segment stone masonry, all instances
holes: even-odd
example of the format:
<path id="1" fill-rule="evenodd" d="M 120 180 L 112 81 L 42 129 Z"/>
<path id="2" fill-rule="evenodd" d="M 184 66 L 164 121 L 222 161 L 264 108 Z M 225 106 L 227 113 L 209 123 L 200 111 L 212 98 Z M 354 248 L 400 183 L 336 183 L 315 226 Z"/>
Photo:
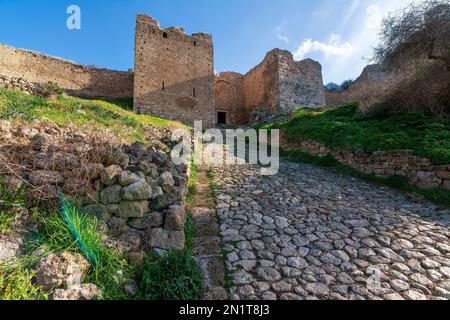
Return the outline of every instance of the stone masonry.
<path id="1" fill-rule="evenodd" d="M 425 189 L 436 188 L 440 188 L 450 190 L 450 165 L 433 165 L 429 159 L 415 155 L 411 150 L 397 150 L 377 151 L 370 154 L 360 151 L 353 151 L 341 149 L 333 150 L 316 141 L 307 141 L 297 142 L 289 141 L 285 134 L 281 134 L 280 147 L 288 151 L 301 151 L 316 156 L 323 157 L 329 155 L 333 156 L 336 160 L 361 172 L 374 175 L 380 177 L 388 177 L 396 175 L 406 177 L 409 183 Z"/>
<path id="2" fill-rule="evenodd" d="M 134 96 L 134 110 L 139 113 L 149 114 L 182 122 L 191 125 L 197 120 L 203 120 L 203 127 L 212 127 L 217 124 L 238 125 L 248 123 L 252 112 L 262 109 L 270 110 L 271 114 L 288 113 L 298 106 L 315 108 L 325 106 L 321 64 L 310 59 L 295 61 L 291 52 L 285 50 L 275 49 L 269 52 L 261 63 L 244 75 L 232 71 L 214 75 L 214 49 L 211 35 L 204 33 L 185 34 L 184 29 L 177 27 L 161 28 L 158 21 L 149 16 L 141 14 L 137 16 L 135 43 L 135 69 L 134 73 L 88 67 L 65 60 L 36 52 L 18 49 L 0 44 L 0 75 L 8 79 L 17 79 L 34 84 L 43 84 L 53 82 L 70 94 L 81 96 L 100 96 L 121 98 Z"/>
<path id="3" fill-rule="evenodd" d="M 25 81 L 32 83 L 45 84 L 48 82 L 53 82 L 70 94 L 81 96 L 92 96 L 90 97 L 102 96 L 120 98 L 133 96 L 133 73 L 89 67 L 58 58 L 32 51 L 18 49 L 8 46 L 0 44 L 0 75 L 9 78 L 21 78 Z"/>
<path id="4" fill-rule="evenodd" d="M 158 116 L 191 124 L 196 120 L 204 120 L 204 126 L 213 126 L 215 122 L 214 101 L 214 76 L 213 47 L 211 34 L 195 33 L 190 36 L 185 34 L 183 29 L 174 27 L 163 29 L 155 19 L 145 15 L 138 15 L 136 29 L 135 68 L 135 83 L 134 108 L 136 112 L 152 114 Z"/>
<path id="5" fill-rule="evenodd" d="M 308 59 L 301 61 L 295 61 L 292 54 L 288 51 L 275 49 L 268 53 L 263 61 L 245 75 L 228 72 L 219 74 L 216 80 L 216 112 L 227 112 L 227 124 L 246 124 L 249 120 L 251 112 L 261 109 L 268 109 L 274 114 L 290 112 L 296 107 L 300 106 L 307 107 L 321 107 L 325 105 L 325 95 L 324 91 L 321 66 L 318 62 Z"/>
<path id="6" fill-rule="evenodd" d="M 221 241 L 226 257 L 226 266 L 230 281 L 230 298 L 246 300 L 318 300 L 450 300 L 450 254 L 449 209 L 437 206 L 429 202 L 414 203 L 402 192 L 364 182 L 356 178 L 338 174 L 306 164 L 297 164 L 282 160 L 280 164 L 280 171 L 277 175 L 264 177 L 259 174 L 260 168 L 245 165 L 235 166 L 218 166 L 214 169 L 218 203 L 217 208 Z"/>

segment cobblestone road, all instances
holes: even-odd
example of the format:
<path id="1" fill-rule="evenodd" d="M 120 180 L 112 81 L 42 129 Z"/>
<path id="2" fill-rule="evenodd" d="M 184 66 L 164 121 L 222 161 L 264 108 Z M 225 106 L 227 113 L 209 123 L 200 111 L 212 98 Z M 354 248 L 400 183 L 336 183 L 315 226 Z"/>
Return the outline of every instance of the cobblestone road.
<path id="1" fill-rule="evenodd" d="M 367 183 L 352 177 L 337 174 L 309 165 L 283 162 L 278 176 L 262 177 L 258 168 L 246 166 L 216 167 L 214 179 L 219 188 L 218 205 L 219 226 L 222 245 L 227 255 L 226 264 L 233 284 L 231 299 L 450 299 L 450 211 L 428 202 L 416 203 L 409 199 L 407 194 L 391 189 Z"/>

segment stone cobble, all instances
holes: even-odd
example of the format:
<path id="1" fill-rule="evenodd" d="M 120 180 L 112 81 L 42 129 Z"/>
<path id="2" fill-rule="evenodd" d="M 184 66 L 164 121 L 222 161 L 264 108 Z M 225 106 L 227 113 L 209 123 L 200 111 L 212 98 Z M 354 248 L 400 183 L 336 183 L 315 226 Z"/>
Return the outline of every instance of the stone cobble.
<path id="1" fill-rule="evenodd" d="M 352 177 L 336 174 L 310 165 L 282 162 L 279 174 L 274 176 L 261 176 L 259 168 L 250 166 L 221 166 L 213 168 L 218 189 L 218 205 L 219 229 L 222 245 L 227 257 L 226 266 L 229 272 L 233 286 L 230 291 L 230 299 L 324 299 L 343 300 L 390 299 L 433 300 L 450 298 L 450 210 L 428 202 L 414 203 L 407 194 L 389 188 L 367 183 Z"/>

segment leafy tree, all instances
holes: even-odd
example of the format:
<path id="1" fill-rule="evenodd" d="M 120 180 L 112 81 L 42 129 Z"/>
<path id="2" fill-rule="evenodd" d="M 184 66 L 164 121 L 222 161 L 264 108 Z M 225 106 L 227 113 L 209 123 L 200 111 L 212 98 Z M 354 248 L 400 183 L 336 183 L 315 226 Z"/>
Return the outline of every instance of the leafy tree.
<path id="1" fill-rule="evenodd" d="M 447 69 L 450 69 L 450 4 L 448 0 L 427 0 L 420 2 L 415 2 L 405 9 L 390 15 L 383 22 L 380 45 L 374 50 L 374 60 L 389 67 L 396 67 L 404 63 L 402 62 L 425 57 L 431 60 L 437 60 L 445 62 Z"/>
<path id="2" fill-rule="evenodd" d="M 340 86 L 337 84 L 333 82 L 331 82 L 329 83 L 324 86 L 325 90 L 329 91 L 330 92 L 340 92 L 341 90 Z"/>
<path id="3" fill-rule="evenodd" d="M 350 79 L 348 80 L 343 81 L 341 85 L 340 86 L 343 92 L 344 91 L 345 91 L 349 89 L 349 88 L 354 82 L 354 81 Z"/>

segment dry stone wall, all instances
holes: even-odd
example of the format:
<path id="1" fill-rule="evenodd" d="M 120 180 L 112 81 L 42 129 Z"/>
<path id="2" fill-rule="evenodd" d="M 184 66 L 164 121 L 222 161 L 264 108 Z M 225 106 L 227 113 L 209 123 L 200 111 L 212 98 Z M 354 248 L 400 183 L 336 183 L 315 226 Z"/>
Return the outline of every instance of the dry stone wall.
<path id="1" fill-rule="evenodd" d="M 206 127 L 215 126 L 214 95 L 214 73 L 212 36 L 202 33 L 195 33 L 190 36 L 185 34 L 183 28 L 160 28 L 157 21 L 147 15 L 139 15 L 137 19 L 136 32 L 135 59 L 134 108 L 136 112 L 154 115 L 191 124 L 196 120 L 203 120 Z"/>
<path id="2" fill-rule="evenodd" d="M 185 244 L 184 226 L 186 217 L 184 203 L 190 171 L 189 165 L 174 165 L 168 153 L 175 143 L 171 141 L 171 131 L 166 128 L 149 127 L 149 134 L 155 141 L 148 145 L 137 142 L 130 145 L 123 145 L 114 140 L 114 136 L 98 136 L 69 128 L 61 128 L 53 124 L 37 122 L 25 126 L 0 120 L 0 174 L 12 188 L 26 187 L 27 203 L 38 202 L 52 208 L 60 206 L 58 196 L 59 192 L 77 199 L 80 210 L 86 213 L 97 217 L 103 227 L 117 244 L 117 248 L 125 253 L 131 258 L 142 258 L 145 252 L 153 250 L 182 249 Z"/>
<path id="3" fill-rule="evenodd" d="M 93 97 L 98 96 L 121 98 L 133 96 L 133 73 L 88 67 L 68 61 L 32 51 L 18 49 L 0 44 L 0 75 L 9 78 L 20 78 L 28 82 L 42 84 L 49 82 L 55 83 L 70 94 L 81 96 L 89 96 Z"/>
<path id="4" fill-rule="evenodd" d="M 409 183 L 425 189 L 436 188 L 441 188 L 446 190 L 450 190 L 450 164 L 446 165 L 433 165 L 429 159 L 414 155 L 412 151 L 408 150 L 377 151 L 370 154 L 360 151 L 352 151 L 340 149 L 333 150 L 316 141 L 308 141 L 296 142 L 290 141 L 284 133 L 281 138 L 281 148 L 288 151 L 301 151 L 316 156 L 322 157 L 330 155 L 341 163 L 364 173 L 371 174 L 380 177 L 389 177 L 395 175 L 403 176 L 407 178 Z"/>

